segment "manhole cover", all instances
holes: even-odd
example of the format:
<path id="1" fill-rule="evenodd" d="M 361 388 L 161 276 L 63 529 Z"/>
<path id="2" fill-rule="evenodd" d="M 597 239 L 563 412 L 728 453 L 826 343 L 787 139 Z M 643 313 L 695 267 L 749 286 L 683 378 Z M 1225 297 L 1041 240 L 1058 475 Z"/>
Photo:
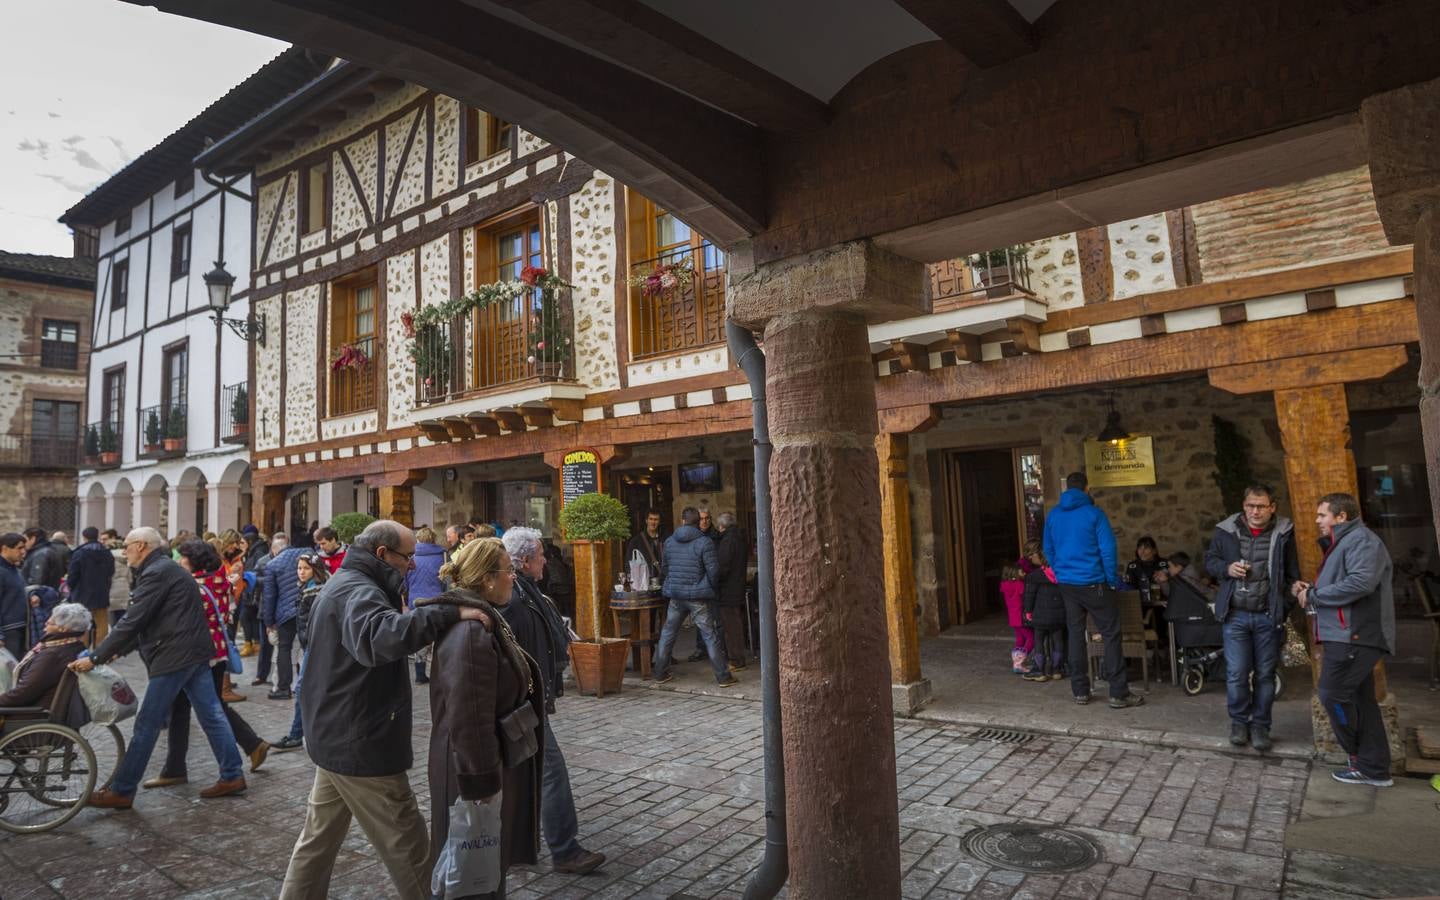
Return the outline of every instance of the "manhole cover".
<path id="1" fill-rule="evenodd" d="M 965 849 L 973 857 L 1000 867 L 1024 872 L 1061 873 L 1082 870 L 1102 860 L 1101 850 L 1092 840 L 1082 834 L 1056 827 L 1018 824 L 1010 824 L 977 829 L 965 838 Z"/>

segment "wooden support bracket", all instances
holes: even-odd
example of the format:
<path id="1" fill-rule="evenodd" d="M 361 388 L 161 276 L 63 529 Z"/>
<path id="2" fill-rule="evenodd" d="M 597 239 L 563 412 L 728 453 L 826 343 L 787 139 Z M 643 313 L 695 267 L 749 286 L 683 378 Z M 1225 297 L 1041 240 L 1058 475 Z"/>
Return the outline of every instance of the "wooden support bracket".
<path id="1" fill-rule="evenodd" d="M 443 418 L 442 422 L 452 438 L 456 440 L 462 440 L 470 438 L 474 436 L 474 432 L 468 420 L 457 416 Z"/>
<path id="2" fill-rule="evenodd" d="M 950 349 L 955 353 L 957 360 L 975 363 L 981 362 L 982 356 L 982 345 L 980 336 L 974 334 L 951 329 L 947 333 L 947 339 Z"/>
<path id="3" fill-rule="evenodd" d="M 549 407 L 541 406 L 520 406 L 519 412 L 527 426 L 543 428 L 553 425 L 553 412 Z"/>
<path id="4" fill-rule="evenodd" d="M 427 420 L 416 423 L 425 437 L 436 442 L 447 442 L 451 441 L 451 435 L 445 425 L 440 420 Z"/>
<path id="5" fill-rule="evenodd" d="M 545 401 L 550 410 L 554 412 L 555 419 L 560 421 L 575 422 L 583 422 L 583 401 L 579 399 L 567 398 L 551 398 Z"/>
<path id="6" fill-rule="evenodd" d="M 491 410 L 490 415 L 505 432 L 524 432 L 526 428 L 526 423 L 521 413 L 512 408 Z"/>
<path id="7" fill-rule="evenodd" d="M 476 436 L 498 436 L 500 432 L 500 427 L 496 420 L 485 414 L 470 413 L 464 417 Z"/>
<path id="8" fill-rule="evenodd" d="M 919 372 L 928 371 L 930 367 L 928 347 L 921 344 L 902 341 L 893 341 L 891 347 L 894 352 L 900 371 L 909 372 Z"/>
<path id="9" fill-rule="evenodd" d="M 1040 347 L 1039 324 L 1027 319 L 1016 318 L 1007 320 L 1007 328 L 1016 349 L 1023 353 L 1041 353 Z"/>

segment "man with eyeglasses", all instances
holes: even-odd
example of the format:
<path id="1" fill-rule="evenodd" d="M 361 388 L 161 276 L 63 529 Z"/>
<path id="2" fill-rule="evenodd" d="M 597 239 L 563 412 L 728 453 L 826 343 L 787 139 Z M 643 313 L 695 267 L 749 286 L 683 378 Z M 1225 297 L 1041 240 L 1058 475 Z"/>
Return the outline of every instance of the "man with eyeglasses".
<path id="1" fill-rule="evenodd" d="M 1223 645 L 1227 674 L 1227 707 L 1231 722 L 1229 742 L 1237 747 L 1248 744 L 1262 753 L 1272 747 L 1270 733 L 1272 708 L 1275 696 L 1275 673 L 1281 644 L 1280 633 L 1291 604 L 1291 588 L 1300 576 L 1292 521 L 1277 515 L 1274 489 L 1258 483 L 1246 489 L 1241 512 L 1218 523 L 1205 558 L 1206 571 L 1220 583 L 1215 600 L 1215 615 L 1223 624 Z"/>
<path id="2" fill-rule="evenodd" d="M 326 582 L 309 613 L 306 670 L 300 687 L 304 742 L 316 769 L 305 824 L 294 847 L 280 896 L 297 899 L 328 896 L 331 873 L 353 817 L 358 820 L 402 898 L 416 900 L 429 896 L 429 834 L 409 782 L 408 770 L 412 765 L 412 695 L 406 658 L 432 642 L 460 619 L 484 619 L 481 610 L 438 604 L 406 611 L 403 595 L 404 576 L 412 567 L 417 540 L 408 527 L 381 519 L 368 525 L 351 545 L 338 572 Z"/>

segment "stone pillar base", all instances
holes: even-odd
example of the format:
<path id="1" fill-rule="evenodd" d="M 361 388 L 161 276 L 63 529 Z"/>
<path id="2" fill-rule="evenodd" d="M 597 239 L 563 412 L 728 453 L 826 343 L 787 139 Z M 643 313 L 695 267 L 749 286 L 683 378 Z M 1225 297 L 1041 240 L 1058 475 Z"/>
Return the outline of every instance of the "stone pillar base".
<path id="1" fill-rule="evenodd" d="M 895 715 L 910 717 L 917 713 L 933 699 L 932 682 L 927 678 L 922 678 L 916 681 L 904 684 L 892 684 L 892 699 Z"/>
<path id="2" fill-rule="evenodd" d="M 1379 703 L 1392 758 L 1392 774 L 1401 774 L 1405 773 L 1406 751 L 1404 736 L 1399 723 L 1398 707 L 1395 696 L 1392 691 Z M 1346 761 L 1346 755 L 1337 743 L 1327 714 L 1320 703 L 1318 694 L 1312 693 L 1311 698 L 1312 723 L 1316 753 L 1342 764 Z"/>

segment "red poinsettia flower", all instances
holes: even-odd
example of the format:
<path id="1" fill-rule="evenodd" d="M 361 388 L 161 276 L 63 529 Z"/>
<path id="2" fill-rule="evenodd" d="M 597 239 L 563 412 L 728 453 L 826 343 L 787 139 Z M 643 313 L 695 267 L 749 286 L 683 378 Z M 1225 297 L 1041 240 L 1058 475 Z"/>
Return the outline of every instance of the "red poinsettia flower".
<path id="1" fill-rule="evenodd" d="M 414 316 L 412 312 L 406 311 L 401 314 L 401 322 L 405 337 L 410 338 L 414 338 L 416 334 L 414 324 Z"/>
<path id="2" fill-rule="evenodd" d="M 533 287 L 543 278 L 548 274 L 547 270 L 541 267 L 531 266 L 527 266 L 520 272 L 520 279 L 522 283 L 528 286 Z"/>

